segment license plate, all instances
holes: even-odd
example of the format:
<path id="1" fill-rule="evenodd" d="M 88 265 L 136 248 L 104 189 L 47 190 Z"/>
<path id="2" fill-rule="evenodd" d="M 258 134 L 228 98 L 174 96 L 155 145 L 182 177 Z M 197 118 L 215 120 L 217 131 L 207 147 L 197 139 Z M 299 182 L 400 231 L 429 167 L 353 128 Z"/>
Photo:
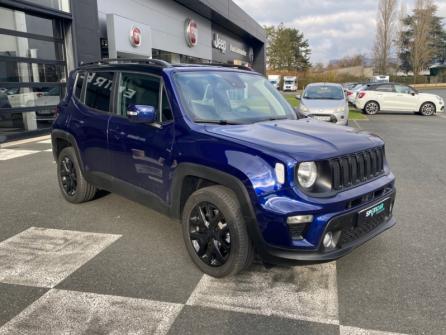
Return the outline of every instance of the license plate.
<path id="1" fill-rule="evenodd" d="M 360 224 L 363 223 L 367 223 L 371 221 L 378 220 L 384 220 L 384 219 L 387 215 L 389 211 L 390 202 L 390 198 L 363 210 L 358 213 L 359 215 L 358 223 Z"/>
<path id="2" fill-rule="evenodd" d="M 314 119 L 322 121 L 330 121 L 331 119 L 331 117 L 329 116 L 314 116 Z"/>

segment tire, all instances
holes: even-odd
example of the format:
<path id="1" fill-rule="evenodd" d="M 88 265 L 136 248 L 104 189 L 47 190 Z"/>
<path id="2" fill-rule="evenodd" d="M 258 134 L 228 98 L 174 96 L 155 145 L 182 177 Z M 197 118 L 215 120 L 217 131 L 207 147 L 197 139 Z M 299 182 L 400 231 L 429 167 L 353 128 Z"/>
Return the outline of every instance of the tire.
<path id="1" fill-rule="evenodd" d="M 370 101 L 366 103 L 364 107 L 364 112 L 368 115 L 374 115 L 378 113 L 380 109 L 380 107 L 378 103 L 374 101 Z"/>
<path id="2" fill-rule="evenodd" d="M 435 114 L 436 112 L 436 107 L 433 103 L 429 102 L 425 102 L 420 108 L 420 113 L 424 116 L 431 116 Z"/>
<path id="3" fill-rule="evenodd" d="M 185 205 L 182 215 L 182 223 L 183 237 L 188 253 L 197 267 L 203 272 L 211 276 L 219 278 L 236 274 L 250 266 L 254 258 L 254 250 L 248 234 L 239 203 L 235 194 L 228 188 L 218 185 L 199 189 L 190 196 Z"/>
<path id="4" fill-rule="evenodd" d="M 65 147 L 59 154 L 57 160 L 57 171 L 59 186 L 63 196 L 68 202 L 76 204 L 86 202 L 94 198 L 97 190 L 94 186 L 88 183 L 85 179 L 80 168 L 78 160 L 75 151 L 73 147 Z"/>

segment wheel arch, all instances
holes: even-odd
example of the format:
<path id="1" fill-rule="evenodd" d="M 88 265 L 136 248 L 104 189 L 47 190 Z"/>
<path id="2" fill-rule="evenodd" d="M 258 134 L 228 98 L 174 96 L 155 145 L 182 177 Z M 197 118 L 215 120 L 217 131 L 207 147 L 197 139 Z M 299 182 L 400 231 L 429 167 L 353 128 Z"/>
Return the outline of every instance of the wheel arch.
<path id="1" fill-rule="evenodd" d="M 63 130 L 57 129 L 53 129 L 51 133 L 51 138 L 53 150 L 53 156 L 56 161 L 60 152 L 66 147 L 70 146 L 74 148 L 75 152 L 77 158 L 82 172 L 84 173 L 84 166 L 83 162 L 77 142 L 73 135 Z"/>
<path id="2" fill-rule="evenodd" d="M 211 184 L 222 185 L 233 191 L 236 195 L 242 209 L 242 213 L 246 221 L 255 220 L 255 213 L 251 202 L 249 193 L 246 186 L 239 178 L 225 172 L 209 167 L 193 163 L 180 163 L 176 169 L 171 188 L 172 199 L 171 216 L 180 219 L 184 203 L 188 198 L 184 199 L 184 194 L 191 191 L 184 189 L 189 186 L 187 183 L 190 177 L 201 179 L 205 186 Z"/>

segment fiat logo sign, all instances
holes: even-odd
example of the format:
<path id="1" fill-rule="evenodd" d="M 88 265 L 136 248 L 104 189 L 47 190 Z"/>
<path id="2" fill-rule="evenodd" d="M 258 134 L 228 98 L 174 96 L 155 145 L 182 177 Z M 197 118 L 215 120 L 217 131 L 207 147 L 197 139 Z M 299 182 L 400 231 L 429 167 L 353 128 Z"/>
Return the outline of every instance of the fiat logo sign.
<path id="1" fill-rule="evenodd" d="M 198 26 L 196 22 L 194 20 L 190 19 L 186 19 L 185 24 L 185 36 L 187 44 L 189 47 L 193 47 L 197 45 L 198 41 Z"/>
<path id="2" fill-rule="evenodd" d="M 142 41 L 142 33 L 141 29 L 135 26 L 130 30 L 130 37 L 129 35 L 131 45 L 134 47 L 138 47 L 141 45 Z"/>

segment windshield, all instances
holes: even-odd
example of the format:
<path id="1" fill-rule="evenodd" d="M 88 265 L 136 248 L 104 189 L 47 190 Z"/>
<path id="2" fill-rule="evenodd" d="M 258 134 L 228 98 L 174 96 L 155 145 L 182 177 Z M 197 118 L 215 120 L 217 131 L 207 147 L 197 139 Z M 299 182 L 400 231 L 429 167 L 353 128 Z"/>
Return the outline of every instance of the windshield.
<path id="1" fill-rule="evenodd" d="M 235 124 L 241 124 L 280 119 L 297 119 L 296 115 L 292 108 L 274 87 L 264 77 L 254 74 L 224 71 L 197 71 L 195 72 L 180 72 L 175 75 L 175 82 L 181 97 L 182 103 L 190 117 L 196 122 L 206 123 Z"/>
<path id="2" fill-rule="evenodd" d="M 285 84 L 290 85 L 294 84 L 294 81 L 288 80 L 287 81 L 286 79 Z"/>
<path id="3" fill-rule="evenodd" d="M 313 85 L 315 86 L 310 86 L 305 89 L 304 97 L 302 98 L 307 99 L 340 100 L 344 99 L 344 93 L 342 88 L 337 86 L 319 86 Z"/>

